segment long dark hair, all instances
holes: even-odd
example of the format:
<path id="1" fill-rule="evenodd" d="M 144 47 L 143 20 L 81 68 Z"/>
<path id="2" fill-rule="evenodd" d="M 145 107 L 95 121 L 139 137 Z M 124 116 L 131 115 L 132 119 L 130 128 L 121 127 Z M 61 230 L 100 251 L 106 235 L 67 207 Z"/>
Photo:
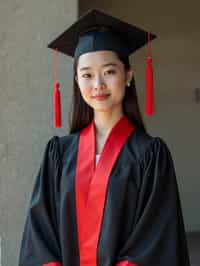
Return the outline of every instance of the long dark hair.
<path id="1" fill-rule="evenodd" d="M 69 115 L 69 133 L 74 133 L 82 129 L 88 125 L 92 120 L 94 116 L 93 110 L 83 99 L 75 77 L 77 72 L 78 59 L 75 59 L 73 67 L 74 71 L 73 80 L 73 92 L 70 110 Z M 126 88 L 126 89 L 122 104 L 124 114 L 125 114 L 129 121 L 133 123 L 133 125 L 142 129 L 146 133 L 146 129 L 139 108 L 137 96 L 135 82 L 133 77 L 130 83 L 130 87 Z M 129 58 L 124 58 L 117 54 L 117 55 L 125 67 L 125 70 L 129 70 L 131 66 L 130 65 Z"/>

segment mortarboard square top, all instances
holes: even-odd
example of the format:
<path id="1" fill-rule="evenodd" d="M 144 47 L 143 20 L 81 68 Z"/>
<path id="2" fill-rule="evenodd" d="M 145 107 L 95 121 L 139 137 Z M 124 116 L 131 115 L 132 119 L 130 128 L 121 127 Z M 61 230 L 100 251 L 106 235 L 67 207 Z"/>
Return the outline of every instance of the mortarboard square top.
<path id="1" fill-rule="evenodd" d="M 110 50 L 115 51 L 122 55 L 127 56 L 133 53 L 147 43 L 147 42 L 156 38 L 156 35 L 149 33 L 148 37 L 148 32 L 141 29 L 112 16 L 99 10 L 93 9 L 83 15 L 64 32 L 48 45 L 48 48 L 50 48 L 72 57 L 77 57 L 84 53 L 92 51 L 103 50 Z"/>

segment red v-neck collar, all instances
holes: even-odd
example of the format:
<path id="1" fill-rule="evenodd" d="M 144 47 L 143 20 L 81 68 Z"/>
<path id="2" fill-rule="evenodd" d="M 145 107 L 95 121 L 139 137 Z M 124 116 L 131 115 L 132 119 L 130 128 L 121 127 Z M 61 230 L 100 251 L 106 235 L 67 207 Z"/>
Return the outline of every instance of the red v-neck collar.
<path id="1" fill-rule="evenodd" d="M 79 141 L 75 183 L 76 181 L 76 206 L 77 216 L 78 234 L 80 258 L 80 266 L 83 266 L 85 263 L 96 266 L 96 253 L 99 236 L 107 188 L 109 177 L 117 158 L 127 139 L 135 129 L 132 123 L 123 115 L 113 127 L 108 136 L 103 147 L 97 166 L 95 162 L 96 154 L 95 128 L 94 119 L 93 119 L 90 124 L 81 131 Z"/>

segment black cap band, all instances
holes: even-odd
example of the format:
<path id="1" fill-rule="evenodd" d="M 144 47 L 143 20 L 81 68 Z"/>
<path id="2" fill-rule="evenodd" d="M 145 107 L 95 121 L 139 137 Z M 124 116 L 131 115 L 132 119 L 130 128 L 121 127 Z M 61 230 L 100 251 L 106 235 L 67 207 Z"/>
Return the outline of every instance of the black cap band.
<path id="1" fill-rule="evenodd" d="M 124 57 L 128 56 L 130 52 L 127 46 L 123 40 L 116 34 L 111 30 L 106 29 L 104 28 L 97 29 L 95 29 L 88 31 L 80 36 L 79 39 L 78 43 L 75 50 L 74 57 L 74 58 L 78 58 L 81 55 L 85 53 L 96 51 L 105 50 L 111 50 Z"/>

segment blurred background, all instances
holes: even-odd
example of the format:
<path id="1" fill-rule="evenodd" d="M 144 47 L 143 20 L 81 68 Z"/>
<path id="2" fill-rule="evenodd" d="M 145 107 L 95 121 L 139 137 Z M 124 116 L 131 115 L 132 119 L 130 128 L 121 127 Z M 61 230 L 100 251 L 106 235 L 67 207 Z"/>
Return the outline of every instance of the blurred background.
<path id="1" fill-rule="evenodd" d="M 59 129 L 54 129 L 52 121 L 53 112 L 52 101 L 55 65 L 55 54 L 46 45 L 62 32 L 82 14 L 90 8 L 99 8 L 130 23 L 143 28 L 156 34 L 158 38 L 152 41 L 151 48 L 153 59 L 155 90 L 155 114 L 152 118 L 144 116 L 145 123 L 150 134 L 162 137 L 167 143 L 174 159 L 190 253 L 192 266 L 200 265 L 200 170 L 200 67 L 200 19 L 199 15 L 200 5 L 199 0 L 172 0 L 164 1 L 124 0 L 94 1 L 62 0 L 57 1 L 45 0 L 41 1 L 14 0 L 0 1 L 0 221 L 1 265 L 6 266 L 17 265 L 20 245 L 28 203 L 32 189 L 34 177 L 38 170 L 44 148 L 49 138 L 54 135 L 62 136 L 68 133 L 68 115 L 72 90 L 72 58 L 60 56 L 60 78 L 62 99 L 63 127 Z M 144 115 L 145 87 L 145 69 L 146 47 L 142 47 L 130 58 L 135 74 L 136 86 L 141 110 Z"/>

